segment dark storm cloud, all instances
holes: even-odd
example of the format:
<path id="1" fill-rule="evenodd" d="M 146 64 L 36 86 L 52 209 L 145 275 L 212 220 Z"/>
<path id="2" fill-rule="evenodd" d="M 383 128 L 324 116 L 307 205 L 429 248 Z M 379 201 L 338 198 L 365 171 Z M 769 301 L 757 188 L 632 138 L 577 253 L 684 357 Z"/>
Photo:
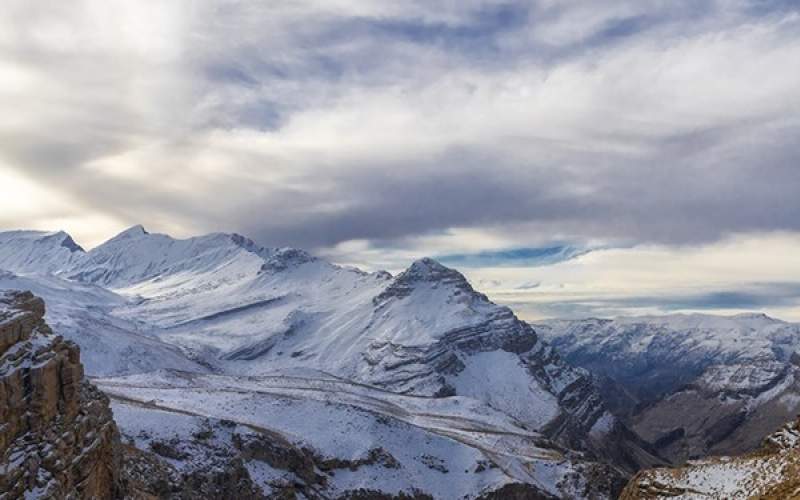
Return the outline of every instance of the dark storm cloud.
<path id="1" fill-rule="evenodd" d="M 245 211 L 253 214 L 282 212 L 283 218 L 266 222 L 259 214 L 243 227 L 261 239 L 305 246 L 329 246 L 348 239 L 368 238 L 389 247 L 392 241 L 409 235 L 432 234 L 450 227 L 497 227 L 525 223 L 544 234 L 570 234 L 585 237 L 684 244 L 713 241 L 729 233 L 788 229 L 800 231 L 800 199 L 794 195 L 800 191 L 800 178 L 795 171 L 800 157 L 800 146 L 791 138 L 800 132 L 796 126 L 772 138 L 770 151 L 737 151 L 735 159 L 722 156 L 709 161 L 702 153 L 713 154 L 714 148 L 727 145 L 722 138 L 701 146 L 708 138 L 690 139 L 691 145 L 669 146 L 670 155 L 649 157 L 640 164 L 620 158 L 585 158 L 572 173 L 531 163 L 519 171 L 504 163 L 502 153 L 488 155 L 468 150 L 441 155 L 426 166 L 417 165 L 419 175 L 404 175 L 404 164 L 387 162 L 351 177 L 337 177 L 328 201 L 347 200 L 347 209 L 328 213 L 295 213 L 281 202 L 272 204 L 262 199 Z M 312 206 L 316 200 L 298 194 L 296 200 L 300 207 Z M 568 187 L 583 186 L 592 191 L 585 195 Z"/>

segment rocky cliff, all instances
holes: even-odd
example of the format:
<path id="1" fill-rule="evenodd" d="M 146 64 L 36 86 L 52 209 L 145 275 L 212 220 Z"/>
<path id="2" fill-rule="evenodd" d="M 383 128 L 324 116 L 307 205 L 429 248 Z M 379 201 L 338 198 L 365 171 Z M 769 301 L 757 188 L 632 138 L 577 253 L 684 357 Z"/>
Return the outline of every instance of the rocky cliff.
<path id="1" fill-rule="evenodd" d="M 86 498 L 107 499 L 119 494 L 117 473 L 119 469 L 118 432 L 106 397 L 84 379 L 78 346 L 53 333 L 43 319 L 45 308 L 44 302 L 29 292 L 2 292 L 0 296 L 0 499 L 35 498 L 70 499 Z"/>
<path id="2" fill-rule="evenodd" d="M 800 420 L 796 420 L 770 435 L 764 440 L 760 449 L 745 455 L 730 457 L 714 457 L 690 462 L 685 466 L 677 468 L 662 468 L 642 471 L 633 478 L 620 496 L 620 500 L 665 499 L 717 499 L 740 498 L 767 500 L 771 499 L 778 500 L 800 498 Z"/>

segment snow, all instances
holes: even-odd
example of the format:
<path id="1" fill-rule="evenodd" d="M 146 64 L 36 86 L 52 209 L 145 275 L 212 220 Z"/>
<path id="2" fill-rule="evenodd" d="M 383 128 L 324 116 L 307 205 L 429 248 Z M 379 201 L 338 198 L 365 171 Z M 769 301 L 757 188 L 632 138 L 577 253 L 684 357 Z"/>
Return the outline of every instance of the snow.
<path id="1" fill-rule="evenodd" d="M 52 275 L 30 276 L 18 276 L 11 273 L 2 273 L 0 277 L 0 289 L 29 290 L 46 300 L 46 319 L 51 328 L 66 338 L 75 342 L 81 347 L 82 359 L 88 374 L 103 375 L 144 372 L 169 366 L 177 369 L 205 371 L 203 367 L 185 357 L 178 348 L 164 343 L 140 331 L 137 325 L 111 315 L 109 311 L 114 307 L 124 303 L 125 299 L 107 290 L 95 286 L 67 281 Z"/>
<path id="2" fill-rule="evenodd" d="M 686 490 L 685 493 L 669 497 L 684 500 L 712 498 L 718 499 L 735 498 L 748 498 L 755 496 L 766 488 L 782 479 L 785 462 L 782 455 L 762 458 L 740 459 L 717 458 L 701 461 L 691 462 L 687 468 L 677 472 L 667 469 L 659 469 L 651 473 L 653 480 L 665 485 Z"/>
<path id="3" fill-rule="evenodd" d="M 193 277 L 192 275 L 220 274 L 221 267 L 228 271 L 234 266 L 241 270 L 249 264 L 251 272 L 264 264 L 263 259 L 258 253 L 269 254 L 270 250 L 258 248 L 248 240 L 242 240 L 233 235 L 218 233 L 182 240 L 174 239 L 166 235 L 146 233 L 140 226 L 135 226 L 89 252 L 86 257 L 68 272 L 69 277 L 79 281 L 95 283 L 111 288 L 123 288 L 167 276 Z"/>
<path id="4" fill-rule="evenodd" d="M 440 499 L 474 498 L 475 493 L 517 479 L 536 482 L 554 494 L 560 494 L 555 485 L 572 472 L 564 456 L 554 450 L 540 448 L 534 444 L 539 436 L 516 426 L 508 417 L 465 398 L 432 399 L 398 395 L 329 378 L 193 376 L 163 371 L 152 377 L 145 375 L 95 380 L 98 386 L 113 397 L 115 416 L 124 434 L 133 437 L 140 448 L 153 439 L 168 440 L 177 436 L 191 436 L 206 419 L 234 421 L 240 426 L 277 432 L 290 442 L 316 451 L 320 456 L 354 460 L 365 457 L 373 449 L 381 447 L 402 465 L 397 469 L 372 466 L 359 468 L 355 471 L 340 470 L 331 478 L 333 490 L 338 492 L 380 484 L 382 491 L 394 494 L 424 485 L 425 491 Z M 501 463 L 501 468 L 475 472 L 477 465 L 489 456 Z M 132 406 L 131 400 L 140 401 L 151 408 Z M 440 464 L 446 473 L 431 464 Z"/>
<path id="5" fill-rule="evenodd" d="M 511 353 L 499 351 L 481 353 L 474 355 L 466 367 L 455 379 L 453 384 L 458 394 L 470 396 L 485 402 L 491 407 L 498 407 L 511 416 L 533 428 L 540 428 L 557 416 L 558 412 L 557 398 L 539 385 L 536 381 L 527 376 L 525 367 L 521 363 L 519 357 Z"/>
<path id="6" fill-rule="evenodd" d="M 610 370 L 608 374 L 623 384 L 630 383 L 634 391 L 645 366 L 650 370 L 662 370 L 660 382 L 665 383 L 671 377 L 675 378 L 676 389 L 686 383 L 685 376 L 694 375 L 708 390 L 723 391 L 756 391 L 770 383 L 782 374 L 791 363 L 791 354 L 800 351 L 800 325 L 780 321 L 761 314 L 751 313 L 725 317 L 696 314 L 682 314 L 662 316 L 624 317 L 611 320 L 556 320 L 534 325 L 538 333 L 563 353 L 567 359 L 578 365 L 585 361 L 595 369 Z"/>
<path id="7" fill-rule="evenodd" d="M 590 430 L 590 434 L 593 436 L 601 436 L 609 433 L 613 428 L 616 422 L 615 418 L 610 412 L 606 412 L 597 420 Z"/>
<path id="8" fill-rule="evenodd" d="M 785 394 L 779 398 L 779 402 L 788 410 L 794 410 L 800 406 L 800 395 L 796 394 L 790 394 Z"/>
<path id="9" fill-rule="evenodd" d="M 84 256 L 84 251 L 64 232 L 11 231 L 7 232 L 0 232 L 0 269 L 14 270 L 20 273 L 29 274 L 39 274 L 56 273 L 68 268 Z"/>

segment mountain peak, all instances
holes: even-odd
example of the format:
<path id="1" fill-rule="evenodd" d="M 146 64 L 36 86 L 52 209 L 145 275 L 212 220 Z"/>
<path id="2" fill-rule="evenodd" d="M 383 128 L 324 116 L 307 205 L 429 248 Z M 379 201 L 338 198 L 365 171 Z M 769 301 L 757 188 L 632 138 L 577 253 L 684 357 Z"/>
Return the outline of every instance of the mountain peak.
<path id="1" fill-rule="evenodd" d="M 436 260 L 430 257 L 424 257 L 413 262 L 409 267 L 409 269 L 430 270 L 443 270 L 448 268 L 440 263 Z"/>
<path id="2" fill-rule="evenodd" d="M 113 242 L 140 237 L 149 234 L 142 225 L 138 224 L 126 229 L 110 239 L 105 243 Z"/>
<path id="3" fill-rule="evenodd" d="M 476 293 L 467 280 L 460 272 L 445 266 L 434 259 L 426 257 L 413 262 L 404 272 L 399 274 L 389 286 L 373 300 L 375 304 L 379 303 L 391 297 L 402 298 L 411 294 L 413 290 L 425 286 L 437 288 L 441 285 L 443 289 L 457 290 L 461 292 L 466 292 L 471 295 Z"/>
<path id="4" fill-rule="evenodd" d="M 64 231 L 59 231 L 54 233 L 52 237 L 60 240 L 60 245 L 65 248 L 74 253 L 76 252 L 85 253 L 85 250 L 79 245 L 78 245 L 70 235 Z"/>
<path id="5" fill-rule="evenodd" d="M 747 319 L 756 320 L 764 320 L 769 321 L 776 322 L 780 321 L 762 312 L 745 312 L 743 313 L 736 314 L 731 317 L 738 319 L 742 319 L 747 320 Z"/>
<path id="6" fill-rule="evenodd" d="M 414 261 L 407 270 L 402 273 L 398 278 L 404 278 L 405 281 L 426 282 L 437 282 L 447 278 L 451 279 L 455 278 L 466 281 L 464 277 L 457 271 L 443 265 L 434 259 L 425 256 L 424 258 Z"/>
<path id="7" fill-rule="evenodd" d="M 70 266 L 72 263 L 84 257 L 84 250 L 64 231 L 47 232 L 37 231 L 10 231 L 8 232 L 0 232 L 0 267 L 12 272 L 25 274 L 30 273 L 49 273 L 56 272 Z"/>
<path id="8" fill-rule="evenodd" d="M 317 261 L 318 259 L 302 249 L 290 248 L 286 248 L 280 248 L 275 250 L 272 255 L 265 259 L 266 261 L 262 267 L 262 271 L 281 271 L 292 267 L 296 267 L 307 263 Z"/>
<path id="9" fill-rule="evenodd" d="M 147 230 L 140 224 L 132 226 L 121 233 L 117 236 L 140 236 L 149 234 Z"/>

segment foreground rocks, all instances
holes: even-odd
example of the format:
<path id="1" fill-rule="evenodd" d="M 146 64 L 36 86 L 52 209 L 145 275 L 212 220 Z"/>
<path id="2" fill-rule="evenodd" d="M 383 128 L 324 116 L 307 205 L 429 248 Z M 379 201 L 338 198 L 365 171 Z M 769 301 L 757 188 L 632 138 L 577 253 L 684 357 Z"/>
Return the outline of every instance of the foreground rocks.
<path id="1" fill-rule="evenodd" d="M 759 450 L 745 455 L 730 457 L 714 457 L 690 462 L 682 467 L 653 469 L 640 472 L 630 482 L 621 495 L 620 500 L 666 499 L 719 499 L 740 498 L 768 500 L 800 498 L 800 420 L 796 420 L 766 438 Z"/>
<path id="2" fill-rule="evenodd" d="M 44 302 L 28 292 L 7 292 L 0 295 L 0 499 L 31 498 L 65 499 L 112 498 L 120 494 L 118 473 L 120 460 L 117 429 L 106 397 L 84 379 L 78 346 L 54 334 L 43 320 L 45 309 Z"/>
<path id="3" fill-rule="evenodd" d="M 353 460 L 341 458 L 324 458 L 312 449 L 297 446 L 266 430 L 243 426 L 230 421 L 206 420 L 201 423 L 202 432 L 194 432 L 192 437 L 185 436 L 166 442 L 155 436 L 137 436 L 138 446 L 126 444 L 123 448 L 122 475 L 126 500 L 177 500 L 245 498 L 249 499 L 366 500 L 434 500 L 438 498 L 419 489 L 391 493 L 381 490 L 385 485 L 376 481 L 374 485 L 337 491 L 331 483 L 338 474 L 352 474 L 363 468 L 376 468 L 389 471 L 404 467 L 386 449 L 375 447 L 362 458 Z M 556 498 L 531 485 L 521 484 L 508 484 L 476 497 L 480 500 L 551 500 Z M 599 485 L 593 485 L 592 492 L 586 491 L 586 498 L 609 498 L 608 486 L 604 494 L 596 494 Z M 272 471 L 269 478 L 263 474 L 264 469 Z M 487 462 L 487 468 L 496 466 Z"/>

